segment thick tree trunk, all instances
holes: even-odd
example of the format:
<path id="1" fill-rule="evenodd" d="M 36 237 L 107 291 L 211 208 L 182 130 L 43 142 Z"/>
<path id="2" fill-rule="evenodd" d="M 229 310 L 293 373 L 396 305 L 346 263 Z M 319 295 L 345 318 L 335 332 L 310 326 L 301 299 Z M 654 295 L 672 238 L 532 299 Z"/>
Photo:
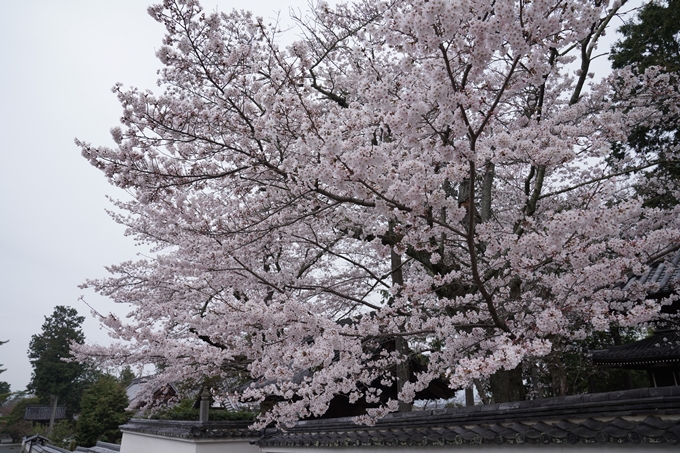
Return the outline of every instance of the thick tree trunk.
<path id="1" fill-rule="evenodd" d="M 466 388 L 465 389 L 465 405 L 468 406 L 474 406 L 474 391 L 472 387 L 468 387 Z"/>
<path id="2" fill-rule="evenodd" d="M 566 371 L 563 363 L 561 359 L 557 354 L 554 353 L 547 357 L 547 364 L 552 380 L 552 384 L 554 396 L 567 396 L 568 385 Z"/>
<path id="3" fill-rule="evenodd" d="M 522 363 L 512 370 L 508 372 L 509 376 L 510 390 L 509 388 L 510 401 L 522 401 L 526 399 L 526 390 L 524 384 L 522 371 L 523 371 Z"/>
<path id="4" fill-rule="evenodd" d="M 52 405 L 50 418 L 48 430 L 48 436 L 51 435 L 54 427 L 54 423 L 56 415 L 57 406 L 58 400 L 58 395 L 50 395 L 51 397 Z"/>
<path id="5" fill-rule="evenodd" d="M 490 378 L 490 386 L 494 403 L 499 403 L 516 401 L 520 401 L 526 399 L 526 393 L 522 379 L 522 370 L 521 365 L 510 371 L 502 369 L 493 374 Z"/>
<path id="6" fill-rule="evenodd" d="M 541 384 L 538 372 L 537 365 L 535 364 L 531 364 L 531 383 L 537 398 L 544 398 L 544 392 L 543 387 Z"/>
<path id="7" fill-rule="evenodd" d="M 490 388 L 494 404 L 495 403 L 501 403 L 510 401 L 509 394 L 509 389 L 508 374 L 506 370 L 499 370 L 489 377 Z"/>
<path id="8" fill-rule="evenodd" d="M 483 404 L 490 404 L 491 401 L 489 399 L 482 383 L 479 379 L 474 379 L 474 384 L 480 398 Z"/>
<path id="9" fill-rule="evenodd" d="M 481 223 L 488 221 L 491 217 L 491 205 L 493 182 L 495 171 L 495 167 L 493 163 L 489 162 L 486 165 L 486 172 L 483 180 L 481 198 L 480 204 L 481 208 Z"/>

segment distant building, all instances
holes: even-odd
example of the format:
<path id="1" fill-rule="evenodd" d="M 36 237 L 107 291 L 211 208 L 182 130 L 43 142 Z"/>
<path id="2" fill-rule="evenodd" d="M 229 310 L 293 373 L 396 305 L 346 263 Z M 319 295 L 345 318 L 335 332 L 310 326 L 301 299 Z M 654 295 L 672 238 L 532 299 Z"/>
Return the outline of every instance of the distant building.
<path id="1" fill-rule="evenodd" d="M 24 418 L 25 420 L 40 423 L 49 423 L 51 416 L 52 406 L 38 405 L 27 405 L 25 411 Z M 57 406 L 55 416 L 55 420 L 61 420 L 66 418 L 66 406 Z"/>
<path id="2" fill-rule="evenodd" d="M 602 350 L 592 351 L 592 361 L 594 365 L 618 368 L 628 370 L 645 370 L 649 377 L 649 386 L 654 387 L 676 386 L 680 385 L 680 334 L 665 317 L 677 317 L 680 312 L 680 298 L 671 304 L 662 306 L 661 311 L 664 316 L 661 321 L 657 322 L 657 329 L 652 336 L 632 343 L 611 346 Z M 652 299 L 660 300 L 677 293 L 680 280 L 680 249 L 666 256 L 667 261 L 658 261 L 651 265 L 647 271 L 641 275 L 631 277 L 624 287 L 624 291 L 636 284 L 655 285 L 656 289 L 648 295 Z"/>

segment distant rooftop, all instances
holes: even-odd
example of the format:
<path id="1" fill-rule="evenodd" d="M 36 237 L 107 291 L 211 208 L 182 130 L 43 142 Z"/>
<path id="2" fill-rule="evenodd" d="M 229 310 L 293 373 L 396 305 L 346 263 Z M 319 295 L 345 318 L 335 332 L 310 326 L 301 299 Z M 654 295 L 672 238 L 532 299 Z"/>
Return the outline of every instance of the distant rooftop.
<path id="1" fill-rule="evenodd" d="M 654 293 L 668 293 L 672 291 L 680 280 L 680 249 L 670 251 L 663 257 L 654 263 L 640 276 L 631 276 L 623 289 L 628 290 L 634 283 L 638 282 L 642 284 L 658 284 L 658 288 Z"/>
<path id="2" fill-rule="evenodd" d="M 676 332 L 660 332 L 650 337 L 628 344 L 616 346 L 611 346 L 606 349 L 592 352 L 592 360 L 595 365 L 612 366 L 627 368 L 634 368 L 638 367 L 644 369 L 655 366 L 659 366 L 680 365 L 680 333 Z"/>
<path id="3" fill-rule="evenodd" d="M 49 421 L 51 417 L 52 406 L 36 405 L 28 405 L 25 410 L 24 419 L 30 421 Z M 57 406 L 55 416 L 55 420 L 60 420 L 66 418 L 66 407 L 62 406 Z"/>

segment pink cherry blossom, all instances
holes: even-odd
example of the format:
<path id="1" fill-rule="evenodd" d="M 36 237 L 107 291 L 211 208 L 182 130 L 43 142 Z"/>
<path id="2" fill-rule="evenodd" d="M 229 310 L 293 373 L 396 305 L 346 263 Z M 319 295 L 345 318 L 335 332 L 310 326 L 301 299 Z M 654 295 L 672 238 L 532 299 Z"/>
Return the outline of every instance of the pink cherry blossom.
<path id="1" fill-rule="evenodd" d="M 98 147 L 79 141 L 83 156 L 134 199 L 115 203 L 122 214 L 113 215 L 137 240 L 154 248 L 154 256 L 109 267 L 112 277 L 84 284 L 132 309 L 126 319 L 109 316 L 100 319 L 118 342 L 108 347 L 89 345 L 79 349 L 79 357 L 107 364 L 157 364 L 162 383 L 239 375 L 268 383 L 242 392 L 240 398 L 257 401 L 276 396 L 282 401 L 260 419 L 285 424 L 324 413 L 337 393 L 381 403 L 358 421 L 369 423 L 400 407 L 395 399 L 381 399 L 381 387 L 397 385 L 400 401 L 408 403 L 434 379 L 445 377 L 455 389 L 527 360 L 558 352 L 562 344 L 617 325 L 643 325 L 659 317 L 659 305 L 646 297 L 651 288 L 636 284 L 623 291 L 625 281 L 680 245 L 679 208 L 649 208 L 636 192 L 636 184 L 657 184 L 644 174 L 659 162 L 630 150 L 620 161 L 611 156 L 613 143 L 624 145 L 631 127 L 663 121 L 665 111 L 679 109 L 678 95 L 665 76 L 652 69 L 640 77 L 624 68 L 596 84 L 590 74 L 594 47 L 622 3 L 587 0 L 490 1 L 486 0 L 371 0 L 332 8 L 321 1 L 298 21 L 300 40 L 284 48 L 277 31 L 246 12 L 206 13 L 192 0 L 166 1 L 148 11 L 168 32 L 157 54 L 162 63 L 158 93 L 115 85 L 123 109 L 122 126 L 112 129 L 116 148 Z M 395 373 L 413 356 L 428 357 L 427 370 L 406 383 Z M 662 190 L 677 191 L 676 181 L 665 181 Z M 382 345 L 390 339 L 400 345 L 388 351 Z M 305 370 L 314 371 L 300 381 L 292 378 Z"/>

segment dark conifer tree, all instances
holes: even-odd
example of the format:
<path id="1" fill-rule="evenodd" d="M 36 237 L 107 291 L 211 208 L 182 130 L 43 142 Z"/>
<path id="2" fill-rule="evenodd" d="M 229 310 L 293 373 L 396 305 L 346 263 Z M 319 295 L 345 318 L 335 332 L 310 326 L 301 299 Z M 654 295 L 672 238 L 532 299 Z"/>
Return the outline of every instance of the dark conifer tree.
<path id="1" fill-rule="evenodd" d="M 632 64 L 635 71 L 640 74 L 651 67 L 657 67 L 669 75 L 677 91 L 680 80 L 680 0 L 665 0 L 663 1 L 651 1 L 643 6 L 636 17 L 622 26 L 619 31 L 624 37 L 613 45 L 610 57 L 613 68 L 619 69 Z M 680 144 L 680 119 L 677 114 L 668 111 L 662 121 L 654 126 L 639 126 L 629 133 L 628 144 L 635 152 L 647 156 L 651 160 L 658 159 L 662 163 L 648 172 L 646 176 L 662 177 L 656 185 L 644 184 L 639 185 L 638 190 L 641 195 L 646 198 L 648 206 L 668 207 L 676 205 L 678 201 L 677 195 L 666 191 L 666 185 L 663 181 L 680 178 L 680 164 L 673 156 L 674 151 Z M 616 154 L 621 155 L 626 152 L 625 146 L 615 146 Z"/>
<path id="2" fill-rule="evenodd" d="M 27 389 L 37 395 L 43 404 L 48 404 L 56 398 L 60 405 L 65 405 L 69 413 L 78 412 L 79 402 L 87 376 L 87 370 L 82 364 L 75 362 L 67 362 L 61 359 L 67 359 L 72 357 L 70 350 L 71 341 L 80 344 L 84 343 L 84 335 L 81 327 L 85 318 L 78 315 L 77 311 L 71 307 L 61 306 L 56 306 L 52 315 L 45 318 L 41 333 L 32 336 L 29 346 L 28 356 L 33 367 L 32 377 Z"/>
<path id="3" fill-rule="evenodd" d="M 79 446 L 94 446 L 98 440 L 114 443 L 120 440 L 122 435 L 118 427 L 131 418 L 131 413 L 126 411 L 128 404 L 128 399 L 125 391 L 121 384 L 113 377 L 109 375 L 101 375 L 96 382 L 89 387 L 83 395 L 80 414 L 76 430 L 76 441 Z"/>

